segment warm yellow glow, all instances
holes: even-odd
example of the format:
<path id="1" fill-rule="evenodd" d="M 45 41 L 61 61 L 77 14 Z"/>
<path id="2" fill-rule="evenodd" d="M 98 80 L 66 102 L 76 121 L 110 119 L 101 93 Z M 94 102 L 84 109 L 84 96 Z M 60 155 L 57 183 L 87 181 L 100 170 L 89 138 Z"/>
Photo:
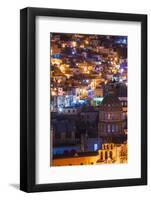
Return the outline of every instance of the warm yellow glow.
<path id="1" fill-rule="evenodd" d="M 118 57 L 115 57 L 114 60 L 116 63 L 118 61 Z"/>
<path id="2" fill-rule="evenodd" d="M 116 65 L 116 68 L 119 69 L 120 67 L 120 65 Z"/>
<path id="3" fill-rule="evenodd" d="M 85 40 L 85 44 L 89 44 L 89 41 L 87 40 Z"/>
<path id="4" fill-rule="evenodd" d="M 54 96 L 56 95 L 56 92 L 55 91 L 51 91 L 51 95 Z"/>
<path id="5" fill-rule="evenodd" d="M 84 48 L 84 47 L 83 43 L 81 46 L 80 44 L 80 48 Z"/>
<path id="6" fill-rule="evenodd" d="M 62 60 L 61 59 L 57 59 L 51 58 L 51 64 L 55 65 L 54 64 L 60 65 L 62 62 Z"/>
<path id="7" fill-rule="evenodd" d="M 87 72 L 87 67 L 85 65 L 84 70 L 84 72 Z"/>
<path id="8" fill-rule="evenodd" d="M 105 83 L 106 84 L 109 82 L 106 80 Z"/>
<path id="9" fill-rule="evenodd" d="M 90 64 L 88 67 L 89 70 L 92 70 L 92 66 Z"/>
<path id="10" fill-rule="evenodd" d="M 62 48 L 65 48 L 66 44 L 65 46 L 65 43 L 62 43 Z"/>
<path id="11" fill-rule="evenodd" d="M 70 78 L 72 76 L 69 74 L 65 74 L 67 78 Z"/>
<path id="12" fill-rule="evenodd" d="M 112 73 L 116 74 L 117 73 L 117 69 L 116 68 L 112 68 Z"/>
<path id="13" fill-rule="evenodd" d="M 72 41 L 72 46 L 75 47 L 77 46 L 77 42 L 76 41 Z"/>
<path id="14" fill-rule="evenodd" d="M 60 69 L 63 74 L 65 72 L 65 68 L 64 65 L 62 65 L 61 64 Z"/>
<path id="15" fill-rule="evenodd" d="M 106 143 L 102 144 L 102 149 L 100 149 L 98 150 L 96 155 L 88 156 L 87 155 L 80 157 L 82 156 L 78 156 L 78 153 L 76 154 L 72 157 L 63 158 L 59 158 L 53 159 L 52 164 L 54 166 L 59 166 L 76 165 L 81 165 L 100 164 L 110 164 L 114 163 L 118 164 L 123 163 L 127 163 L 128 158 L 127 157 L 127 144 L 122 144 L 118 145 L 111 143 Z"/>

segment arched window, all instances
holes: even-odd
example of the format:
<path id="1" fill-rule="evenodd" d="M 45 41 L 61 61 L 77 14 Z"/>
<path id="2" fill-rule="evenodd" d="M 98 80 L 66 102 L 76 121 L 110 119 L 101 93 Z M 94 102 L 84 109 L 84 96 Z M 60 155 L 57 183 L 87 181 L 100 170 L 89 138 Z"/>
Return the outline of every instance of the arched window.
<path id="1" fill-rule="evenodd" d="M 101 152 L 100 159 L 103 160 L 103 152 Z"/>
<path id="2" fill-rule="evenodd" d="M 119 129 L 117 123 L 116 126 L 116 131 L 117 133 Z"/>
<path id="3" fill-rule="evenodd" d="M 114 121 L 115 117 L 115 113 L 112 113 L 112 118 Z"/>
<path id="4" fill-rule="evenodd" d="M 107 160 L 108 156 L 108 152 L 106 150 L 105 155 L 105 160 Z"/>
<path id="5" fill-rule="evenodd" d="M 113 120 L 113 113 L 110 113 L 110 119 Z"/>
<path id="6" fill-rule="evenodd" d="M 108 113 L 108 119 L 111 119 L 111 115 L 112 114 Z"/>
<path id="7" fill-rule="evenodd" d="M 108 124 L 107 128 L 107 132 L 110 133 L 110 124 Z"/>
<path id="8" fill-rule="evenodd" d="M 101 117 L 102 120 L 104 120 L 104 116 L 105 118 L 104 113 L 105 112 L 102 112 Z"/>
<path id="9" fill-rule="evenodd" d="M 111 152 L 110 150 L 109 155 L 112 160 L 112 151 Z"/>
<path id="10" fill-rule="evenodd" d="M 101 126 L 101 130 L 103 133 L 103 124 L 99 125 Z"/>
<path id="11" fill-rule="evenodd" d="M 104 132 L 106 132 L 106 125 L 104 123 Z"/>
<path id="12" fill-rule="evenodd" d="M 115 124 L 112 124 L 112 132 L 115 132 Z"/>

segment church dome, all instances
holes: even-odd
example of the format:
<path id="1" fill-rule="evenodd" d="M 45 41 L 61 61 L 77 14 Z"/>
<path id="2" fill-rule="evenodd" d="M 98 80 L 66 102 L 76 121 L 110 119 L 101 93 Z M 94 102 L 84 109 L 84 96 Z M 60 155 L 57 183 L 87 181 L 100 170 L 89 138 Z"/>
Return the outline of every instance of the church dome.
<path id="1" fill-rule="evenodd" d="M 122 111 L 122 106 L 120 100 L 119 101 L 118 97 L 113 89 L 109 91 L 108 95 L 105 96 L 101 104 L 100 109 L 100 110 L 105 111 Z"/>
<path id="2" fill-rule="evenodd" d="M 112 86 L 114 85 L 110 85 L 108 92 L 108 93 L 104 98 L 101 104 L 100 109 L 100 110 L 105 111 L 122 111 L 122 106 L 120 101 L 117 95 L 116 96 L 116 91 L 115 87 Z"/>
<path id="3" fill-rule="evenodd" d="M 118 99 L 119 98 L 114 95 L 108 95 L 103 99 L 102 104 L 103 105 L 107 105 L 105 104 L 109 105 L 107 104 L 116 105 L 121 105 L 120 100 Z"/>
<path id="4" fill-rule="evenodd" d="M 101 104 L 100 108 L 103 112 L 103 110 L 106 111 L 111 111 L 109 110 L 116 111 L 122 111 L 122 106 L 120 100 L 119 101 L 118 97 L 112 95 L 109 95 L 105 96 Z"/>

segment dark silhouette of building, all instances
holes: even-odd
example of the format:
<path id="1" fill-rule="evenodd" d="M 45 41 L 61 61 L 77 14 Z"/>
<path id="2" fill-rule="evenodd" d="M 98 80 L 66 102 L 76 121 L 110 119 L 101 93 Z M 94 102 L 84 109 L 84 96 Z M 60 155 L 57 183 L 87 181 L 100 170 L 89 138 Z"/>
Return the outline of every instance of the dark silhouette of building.
<path id="1" fill-rule="evenodd" d="M 103 140 L 104 142 L 123 143 L 126 139 L 126 135 L 124 134 L 123 123 L 122 111 L 122 107 L 121 103 L 116 94 L 115 89 L 113 86 L 111 86 L 108 93 L 104 98 L 101 104 L 99 112 L 98 134 Z"/>

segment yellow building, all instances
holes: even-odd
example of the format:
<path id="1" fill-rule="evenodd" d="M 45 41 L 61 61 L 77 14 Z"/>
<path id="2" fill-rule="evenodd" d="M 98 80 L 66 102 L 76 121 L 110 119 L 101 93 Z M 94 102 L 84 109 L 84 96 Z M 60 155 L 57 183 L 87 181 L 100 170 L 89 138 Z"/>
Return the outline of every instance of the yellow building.
<path id="1" fill-rule="evenodd" d="M 94 90 L 94 96 L 97 97 L 103 97 L 103 88 L 98 87 L 97 89 L 97 86 Z"/>
<path id="2" fill-rule="evenodd" d="M 51 166 L 62 166 L 81 165 L 91 165 L 109 163 L 107 164 L 116 163 L 127 163 L 127 144 L 122 144 L 104 143 L 106 144 L 102 144 L 102 148 L 97 151 L 93 152 L 84 152 L 76 153 L 73 155 L 60 155 L 56 156 L 53 158 Z"/>

